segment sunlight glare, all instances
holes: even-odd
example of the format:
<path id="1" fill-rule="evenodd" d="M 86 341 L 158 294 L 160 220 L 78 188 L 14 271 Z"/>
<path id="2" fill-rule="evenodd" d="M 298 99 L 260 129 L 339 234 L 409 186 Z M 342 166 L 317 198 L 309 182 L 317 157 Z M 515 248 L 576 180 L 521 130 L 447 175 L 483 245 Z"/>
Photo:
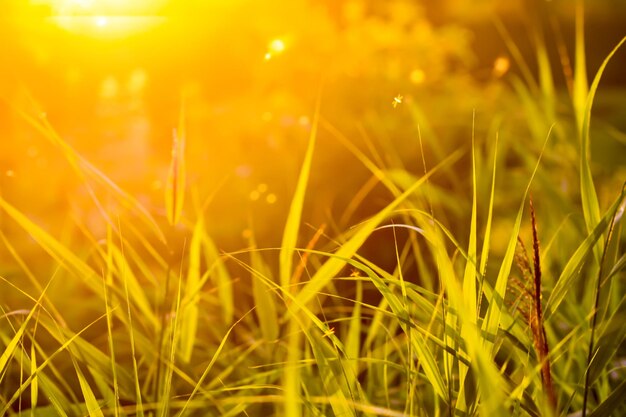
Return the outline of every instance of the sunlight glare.
<path id="1" fill-rule="evenodd" d="M 117 0 L 42 0 L 48 4 L 52 12 L 52 20 L 58 26 L 71 32 L 97 36 L 108 35 L 124 35 L 129 33 L 147 29 L 159 21 L 158 14 L 168 0 L 135 0 L 131 1 Z"/>
<path id="2" fill-rule="evenodd" d="M 269 60 L 271 59 L 276 55 L 278 55 L 284 52 L 286 48 L 286 45 L 284 40 L 277 38 L 278 39 L 273 39 L 268 45 L 268 50 L 266 53 L 264 57 L 265 60 Z"/>
<path id="3" fill-rule="evenodd" d="M 105 16 L 99 16 L 95 18 L 95 22 L 96 26 L 101 27 L 106 26 L 108 22 L 108 18 Z"/>

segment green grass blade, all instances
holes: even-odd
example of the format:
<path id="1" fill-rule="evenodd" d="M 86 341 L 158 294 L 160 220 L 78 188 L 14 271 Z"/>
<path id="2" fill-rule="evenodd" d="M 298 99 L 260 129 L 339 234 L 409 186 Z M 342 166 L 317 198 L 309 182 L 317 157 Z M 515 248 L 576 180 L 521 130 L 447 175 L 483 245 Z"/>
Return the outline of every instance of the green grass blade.
<path id="1" fill-rule="evenodd" d="M 482 328 L 486 334 L 484 345 L 490 353 L 494 345 L 495 340 L 500 324 L 505 296 L 509 277 L 514 258 L 519 233 L 526 199 L 535 176 L 537 172 L 546 146 L 552 130 L 551 128 L 548 133 L 542 149 L 527 185 L 518 211 L 507 247 L 496 281 L 495 285 L 485 317 Z"/>
<path id="2" fill-rule="evenodd" d="M 486 270 L 490 247 L 491 230 L 493 217 L 493 211 L 495 195 L 495 187 L 497 175 L 496 176 L 497 168 L 497 160 L 499 136 L 497 133 L 495 142 L 494 151 L 491 183 L 489 203 L 483 242 L 481 253 L 479 268 L 481 279 L 485 276 Z"/>
<path id="3" fill-rule="evenodd" d="M 37 384 L 45 397 L 52 405 L 49 416 L 54 417 L 58 416 L 63 417 L 67 417 L 67 404 L 71 404 L 72 401 L 65 396 L 57 383 L 49 378 L 48 376 L 37 371 L 38 366 L 33 366 L 32 362 L 28 356 L 27 357 L 23 351 L 19 350 L 15 352 L 17 354 L 21 353 L 21 358 L 18 358 L 20 363 L 25 363 L 30 370 L 30 375 L 32 375 L 31 386 L 31 391 L 33 382 L 37 380 Z M 4 333 L 0 332 L 0 340 L 7 346 L 10 340 Z M 32 411 L 35 412 L 39 410 L 37 409 Z M 35 415 L 39 415 L 38 411 Z M 36 344 L 33 341 L 33 346 Z"/>
<path id="4" fill-rule="evenodd" d="M 83 181 L 91 197 L 103 216 L 111 225 L 115 226 L 110 217 L 102 208 L 102 204 L 94 192 L 87 180 L 92 180 L 103 186 L 117 197 L 122 206 L 138 215 L 143 224 L 147 225 L 150 230 L 156 235 L 161 242 L 166 242 L 163 233 L 150 213 L 137 199 L 120 187 L 101 171 L 88 161 L 65 141 L 55 130 L 50 123 L 45 117 L 41 118 L 35 117 L 23 109 L 14 107 L 18 114 L 47 140 L 55 146 L 59 148 L 70 165 L 81 181 Z M 45 114 L 41 109 L 37 114 Z M 37 103 L 33 104 L 38 107 Z"/>
<path id="5" fill-rule="evenodd" d="M 223 321 L 226 326 L 230 326 L 234 320 L 235 310 L 235 295 L 233 285 L 233 281 L 221 255 L 216 245 L 209 235 L 205 231 L 202 235 L 205 261 L 207 265 L 215 265 L 211 272 L 210 277 L 213 281 L 219 295 Z"/>
<path id="6" fill-rule="evenodd" d="M 0 356 L 0 384 L 6 374 L 5 372 L 6 368 L 9 361 L 13 356 L 20 343 L 21 340 L 28 326 L 30 321 L 40 305 L 47 289 L 52 281 L 50 280 L 40 295 L 35 304 L 30 310 L 27 316 L 21 326 L 17 330 L 9 342 Z"/>
<path id="7" fill-rule="evenodd" d="M 547 321 L 556 311 L 570 289 L 574 287 L 575 280 L 580 277 L 579 271 L 590 252 L 607 229 L 613 217 L 625 198 L 625 190 L 623 189 L 620 195 L 617 199 L 607 211 L 604 216 L 571 256 L 562 271 L 556 282 L 545 307 L 544 319 Z"/>
<path id="8" fill-rule="evenodd" d="M 86 379 L 82 371 L 76 362 L 76 361 L 73 357 L 72 359 L 74 366 L 79 381 L 81 392 L 82 392 L 86 407 L 90 417 L 104 417 L 104 415 L 94 393 Z"/>
<path id="9" fill-rule="evenodd" d="M 621 382 L 611 393 L 593 412 L 588 415 L 590 417 L 599 417 L 623 415 L 624 414 L 616 414 L 616 411 L 620 410 L 622 413 L 624 410 L 624 398 L 626 398 L 626 379 L 621 381 Z"/>
<path id="10" fill-rule="evenodd" d="M 183 416 L 185 412 L 194 398 L 197 393 L 201 388 L 205 380 L 209 373 L 212 369 L 225 346 L 228 339 L 230 335 L 233 330 L 250 312 L 248 312 L 236 321 L 228 330 L 222 339 L 214 354 L 211 359 L 209 363 L 205 368 L 202 374 L 198 379 L 194 387 L 187 400 L 181 408 L 178 414 L 178 417 Z"/>
<path id="11" fill-rule="evenodd" d="M 477 187 L 476 164 L 475 125 L 475 112 L 473 116 L 472 141 L 472 206 L 466 263 L 463 278 L 462 285 L 464 300 L 464 306 L 468 314 L 464 319 L 475 326 L 478 318 L 477 301 L 477 270 L 476 266 L 477 258 Z M 459 363 L 459 397 L 456 405 L 457 409 L 463 412 L 467 410 L 467 406 L 465 394 L 465 380 L 470 367 L 462 363 Z M 467 339 L 467 332 L 473 330 L 468 326 L 463 326 L 462 331 L 462 338 Z"/>
<path id="12" fill-rule="evenodd" d="M 183 305 L 181 313 L 181 328 L 180 332 L 181 354 L 181 358 L 184 363 L 189 363 L 196 341 L 199 312 L 200 293 L 196 290 L 200 280 L 201 272 L 202 235 L 204 232 L 204 222 L 201 215 L 194 227 L 188 253 L 188 266 Z"/>
<path id="13" fill-rule="evenodd" d="M 623 37 L 607 56 L 598 70 L 587 95 L 582 122 L 580 160 L 580 182 L 583 211 L 588 233 L 591 233 L 600 221 L 600 211 L 598 199 L 591 171 L 589 150 L 590 146 L 590 133 L 591 111 L 596 92 L 598 88 L 601 78 L 607 65 L 616 52 L 626 41 L 626 37 Z M 602 256 L 603 246 L 602 240 L 594 247 L 594 253 L 598 264 Z"/>
<path id="14" fill-rule="evenodd" d="M 575 11 L 575 60 L 574 69 L 573 92 L 572 98 L 578 131 L 582 138 L 583 132 L 583 121 L 585 110 L 585 105 L 588 95 L 588 84 L 586 64 L 586 59 L 584 33 L 584 0 L 576 0 Z"/>
<path id="15" fill-rule="evenodd" d="M 279 335 L 279 319 L 277 311 L 277 304 L 276 299 L 273 293 L 273 288 L 265 282 L 268 281 L 273 282 L 270 268 L 264 260 L 260 252 L 255 249 L 255 242 L 252 240 L 249 245 L 253 248 L 250 252 L 250 264 L 253 271 L 252 276 L 253 295 L 256 315 L 259 321 L 261 333 L 264 339 L 268 341 L 273 341 L 277 339 Z"/>
<path id="16" fill-rule="evenodd" d="M 52 354 L 47 357 L 35 370 L 28 378 L 22 382 L 20 386 L 13 394 L 6 404 L 0 404 L 0 415 L 6 415 L 6 414 L 13 404 L 30 385 L 33 379 L 45 369 L 51 363 L 53 359 L 61 353 L 69 349 L 73 342 L 84 332 L 97 322 L 101 320 L 104 316 L 101 316 L 94 320 L 81 330 L 68 339 Z M 64 405 L 66 408 L 69 403 L 65 403 Z"/>
<path id="17" fill-rule="evenodd" d="M 165 195 L 167 218 L 170 225 L 175 225 L 179 223 L 181 217 L 185 194 L 186 176 L 185 148 L 186 140 L 185 117 L 185 110 L 184 105 L 181 105 L 178 130 L 174 133 L 171 160 L 165 190 Z"/>
<path id="18" fill-rule="evenodd" d="M 430 176 L 431 176 L 441 168 L 456 161 L 464 153 L 460 150 L 457 150 L 441 162 L 409 188 L 400 195 L 390 204 L 371 218 L 360 225 L 358 229 L 352 237 L 340 247 L 335 256 L 326 261 L 316 272 L 311 279 L 301 291 L 297 295 L 298 304 L 304 305 L 310 301 L 317 293 L 320 290 L 331 281 L 334 277 L 346 264 L 345 259 L 351 258 L 379 225 L 392 214 L 393 210 L 427 181 Z"/>
<path id="19" fill-rule="evenodd" d="M 32 236 L 51 257 L 67 270 L 79 278 L 83 279 L 96 294 L 100 294 L 101 290 L 99 279 L 95 271 L 71 251 L 20 212 L 1 197 L 0 198 L 0 207 L 28 233 Z"/>
<path id="20" fill-rule="evenodd" d="M 307 148 L 294 195 L 292 199 L 288 215 L 283 234 L 282 243 L 279 257 L 280 279 L 280 283 L 284 288 L 288 287 L 291 279 L 294 252 L 297 244 L 305 195 L 311 168 L 312 161 L 316 140 L 320 114 L 321 98 L 321 92 L 317 99 Z"/>

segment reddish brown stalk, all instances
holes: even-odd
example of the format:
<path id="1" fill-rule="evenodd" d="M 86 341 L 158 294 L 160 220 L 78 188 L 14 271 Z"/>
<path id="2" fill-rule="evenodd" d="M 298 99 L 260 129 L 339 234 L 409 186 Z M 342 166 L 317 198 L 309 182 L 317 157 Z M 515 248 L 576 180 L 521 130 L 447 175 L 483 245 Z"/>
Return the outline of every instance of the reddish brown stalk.
<path id="1" fill-rule="evenodd" d="M 532 198 L 529 198 L 533 243 L 533 263 L 534 269 L 533 274 L 534 282 L 534 300 L 533 305 L 534 309 L 530 323 L 532 329 L 535 348 L 538 354 L 542 369 L 541 373 L 543 386 L 549 404 L 554 411 L 556 411 L 557 403 L 556 397 L 552 381 L 549 356 L 549 349 L 543 319 L 542 307 L 541 284 L 542 275 L 541 268 L 539 242 L 537 230 L 537 223 Z"/>
<path id="2" fill-rule="evenodd" d="M 533 202 L 530 198 L 530 210 L 532 231 L 533 253 L 533 261 L 531 265 L 526 248 L 522 240 L 518 236 L 518 246 L 515 256 L 515 262 L 522 275 L 522 279 L 512 278 L 510 288 L 511 292 L 514 296 L 514 302 L 513 307 L 523 318 L 532 332 L 533 344 L 541 367 L 542 387 L 549 405 L 555 412 L 557 408 L 557 402 L 552 380 L 549 356 L 549 349 L 543 319 L 541 287 L 542 289 L 542 276 L 540 256 L 540 247 L 537 229 L 537 222 Z"/>

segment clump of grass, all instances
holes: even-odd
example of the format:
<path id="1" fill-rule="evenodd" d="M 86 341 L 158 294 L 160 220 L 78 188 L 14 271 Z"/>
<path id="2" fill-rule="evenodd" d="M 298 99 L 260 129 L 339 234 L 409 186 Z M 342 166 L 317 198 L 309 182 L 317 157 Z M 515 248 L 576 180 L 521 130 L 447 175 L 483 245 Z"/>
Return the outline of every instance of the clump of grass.
<path id="1" fill-rule="evenodd" d="M 221 253 L 210 234 L 202 205 L 182 207 L 186 197 L 184 153 L 185 116 L 182 110 L 165 194 L 166 218 L 157 218 L 72 149 L 46 122 L 22 111 L 25 119 L 60 149 L 89 191 L 107 226 L 106 238 L 100 240 L 78 223 L 85 247 L 79 248 L 50 233 L 0 195 L 3 225 L 10 221 L 31 237 L 47 255 L 55 271 L 50 281 L 34 275 L 4 232 L 2 236 L 20 275 L 38 284 L 30 294 L 15 281 L 0 276 L 3 291 L 14 295 L 24 307 L 0 306 L 0 415 L 95 415 L 192 416 L 196 415 L 383 416 L 449 415 L 538 416 L 576 413 L 595 416 L 623 413 L 626 383 L 611 375 L 624 376 L 614 364 L 623 361 L 624 265 L 622 218 L 625 201 L 624 188 L 603 212 L 594 188 L 588 149 L 591 106 L 601 75 L 615 49 L 601 67 L 580 110 L 583 74 L 575 76 L 577 126 L 581 126 L 581 142 L 571 145 L 580 151 L 581 209 L 577 211 L 585 225 L 572 225 L 576 239 L 562 239 L 557 228 L 550 241 L 563 246 L 564 257 L 552 249 L 539 251 L 539 218 L 530 199 L 532 262 L 520 237 L 528 192 L 553 194 L 541 180 L 552 127 L 537 115 L 529 129 L 542 137 L 541 150 L 517 155 L 523 162 L 523 187 L 506 183 L 511 168 L 503 164 L 491 135 L 482 142 L 472 122 L 471 146 L 455 151 L 429 169 L 422 154 L 424 174 L 418 177 L 402 165 L 395 149 L 382 142 L 384 158 L 363 152 L 322 116 L 321 93 L 313 112 L 313 126 L 278 248 L 259 249 L 253 231 L 248 237 L 249 248 L 233 253 Z M 318 227 L 307 240 L 302 226 L 318 135 L 322 130 L 342 143 L 370 173 L 371 178 L 349 204 L 342 221 L 350 222 L 357 206 L 379 185 L 389 196 L 382 208 L 348 228 Z M 471 173 L 454 186 L 471 194 L 471 202 L 452 200 L 461 209 L 455 212 L 437 176 L 452 176 L 469 153 Z M 493 224 L 501 218 L 497 199 L 517 200 L 511 225 L 496 237 Z M 363 247 L 374 240 L 380 255 L 390 254 L 391 267 L 363 254 Z M 554 98 L 551 73 L 540 75 L 541 100 Z M 174 246 L 162 229 L 176 226 L 187 239 L 181 248 Z M 516 84 L 528 111 L 538 115 L 530 92 Z M 446 222 L 457 212 L 468 228 L 451 229 Z M 87 316 L 81 324 L 71 319 L 71 309 Z M 523 279 L 510 278 L 513 263 L 519 266 Z M 59 281 L 65 286 L 62 296 L 50 296 Z M 107 207 L 97 188 L 117 202 Z M 547 57 L 543 48 L 539 60 L 545 72 Z M 478 161 L 492 161 L 483 171 Z M 542 221 L 542 234 L 552 229 Z M 513 292 L 514 303 L 505 300 Z"/>

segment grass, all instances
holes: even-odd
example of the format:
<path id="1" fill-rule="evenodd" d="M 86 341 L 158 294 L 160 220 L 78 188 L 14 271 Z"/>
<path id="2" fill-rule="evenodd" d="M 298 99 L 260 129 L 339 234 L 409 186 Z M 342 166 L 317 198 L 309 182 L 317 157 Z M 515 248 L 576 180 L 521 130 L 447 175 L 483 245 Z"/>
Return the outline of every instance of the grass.
<path id="1" fill-rule="evenodd" d="M 599 198 L 592 174 L 591 111 L 604 69 L 626 38 L 607 56 L 590 86 L 587 81 L 580 10 L 572 97 L 573 121 L 555 116 L 556 92 L 543 37 L 537 36 L 538 82 L 524 63 L 524 80 L 511 80 L 528 120 L 531 143 L 523 147 L 506 137 L 504 148 L 498 133 L 478 138 L 474 127 L 466 133 L 472 142 L 429 167 L 422 158 L 424 174 L 418 177 L 402 166 L 394 148 L 383 142 L 382 158 L 371 145 L 367 155 L 323 117 L 323 92 L 319 93 L 307 148 L 278 248 L 258 248 L 253 231 L 248 236 L 248 248 L 236 252 L 222 253 L 210 234 L 202 204 L 185 189 L 185 112 L 181 111 L 165 193 L 166 216 L 157 217 L 77 153 L 45 119 L 17 109 L 31 125 L 60 150 L 86 188 L 107 225 L 106 237 L 100 240 L 78 221 L 76 226 L 86 244 L 79 248 L 44 229 L 0 195 L 1 223 L 20 227 L 47 255 L 55 270 L 50 277 L 35 275 L 4 231 L 1 237 L 16 269 L 33 284 L 22 289 L 18 281 L 0 277 L 1 291 L 21 301 L 21 308 L 0 304 L 0 415 L 63 416 L 206 416 L 286 415 L 291 416 L 493 416 L 624 415 L 626 386 L 623 320 L 626 308 L 623 215 L 626 189 L 607 190 L 614 196 L 608 205 Z M 322 132 L 338 139 L 369 172 L 371 178 L 348 204 L 350 214 L 378 187 L 389 196 L 382 209 L 346 228 L 315 226 L 309 240 L 303 222 L 313 166 L 318 136 Z M 556 140 L 564 142 L 578 155 L 580 193 L 568 202 L 550 179 Z M 468 187 L 469 203 L 450 198 L 437 179 L 457 176 L 469 157 L 469 170 L 455 187 Z M 396 264 L 388 269 L 363 253 L 365 244 L 379 240 L 378 250 L 390 253 Z M 505 162 L 504 152 L 511 152 L 523 162 L 516 173 Z M 511 217 L 496 212 L 504 200 L 516 202 Z M 84 326 L 70 326 L 69 311 L 87 316 Z M 560 225 L 551 220 L 550 209 L 569 213 Z M 405 103 L 419 124 L 424 116 L 415 103 Z M 50 287 L 66 286 L 68 297 L 50 296 Z M 498 23 L 516 59 L 524 58 Z M 168 230 L 184 234 L 184 243 L 177 246 Z M 519 187 L 507 177 L 521 174 L 525 186 Z M 453 204 L 469 205 L 456 219 Z M 523 242 L 532 242 L 532 258 L 524 254 Z M 564 139 L 571 130 L 578 132 L 577 141 Z M 499 233 L 493 225 L 505 221 L 505 233 Z M 446 223 L 467 225 L 452 229 Z M 348 213 L 339 224 L 354 218 Z"/>

